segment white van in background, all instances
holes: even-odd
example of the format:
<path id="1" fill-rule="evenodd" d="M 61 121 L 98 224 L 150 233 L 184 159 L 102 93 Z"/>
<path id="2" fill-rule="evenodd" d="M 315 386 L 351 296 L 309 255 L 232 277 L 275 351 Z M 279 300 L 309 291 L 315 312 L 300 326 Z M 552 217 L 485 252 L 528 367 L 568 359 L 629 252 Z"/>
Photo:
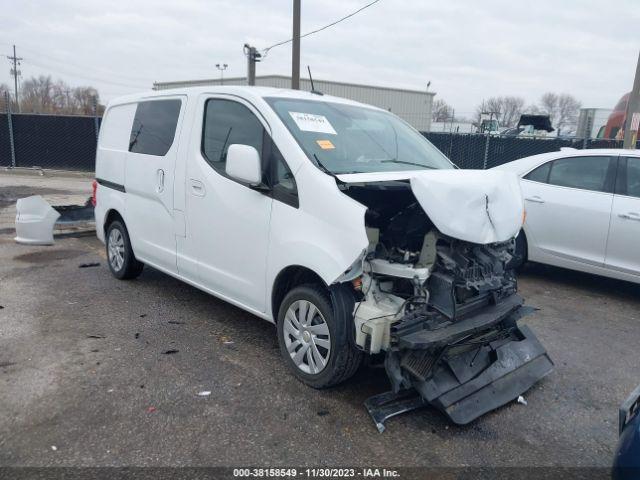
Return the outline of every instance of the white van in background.
<path id="1" fill-rule="evenodd" d="M 412 391 L 416 396 L 413 408 L 429 402 L 457 423 L 465 423 L 517 397 L 553 368 L 550 359 L 531 331 L 515 323 L 525 312 L 513 271 L 507 267 L 524 216 L 517 176 L 509 172 L 459 171 L 418 132 L 388 111 L 316 93 L 253 87 L 201 87 L 128 96 L 109 103 L 102 125 L 97 154 L 96 228 L 98 237 L 106 244 L 109 267 L 118 279 L 132 279 L 149 265 L 276 324 L 281 354 L 296 377 L 315 388 L 331 386 L 351 377 L 365 355 L 384 353 L 394 393 L 370 398 L 366 404 L 380 430 L 385 419 L 408 409 L 405 398 L 394 410 L 394 395 Z"/>

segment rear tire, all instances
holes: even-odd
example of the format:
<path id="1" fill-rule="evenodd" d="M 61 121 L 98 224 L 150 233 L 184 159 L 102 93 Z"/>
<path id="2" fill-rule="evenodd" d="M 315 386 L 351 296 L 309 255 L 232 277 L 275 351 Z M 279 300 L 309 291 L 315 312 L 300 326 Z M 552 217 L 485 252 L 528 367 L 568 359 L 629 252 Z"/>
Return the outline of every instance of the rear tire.
<path id="1" fill-rule="evenodd" d="M 362 353 L 351 344 L 347 328 L 353 328 L 353 310 L 348 308 L 343 301 L 332 302 L 329 293 L 320 286 L 309 284 L 294 288 L 286 295 L 281 304 L 278 315 L 277 332 L 280 350 L 285 362 L 294 375 L 305 384 L 318 389 L 325 388 L 341 383 L 354 375 L 362 361 Z"/>
<path id="2" fill-rule="evenodd" d="M 117 278 L 123 280 L 132 279 L 138 277 L 143 270 L 144 264 L 136 259 L 132 249 L 128 232 L 123 222 L 119 220 L 115 220 L 107 227 L 106 238 L 106 247 L 107 261 L 112 274 Z"/>

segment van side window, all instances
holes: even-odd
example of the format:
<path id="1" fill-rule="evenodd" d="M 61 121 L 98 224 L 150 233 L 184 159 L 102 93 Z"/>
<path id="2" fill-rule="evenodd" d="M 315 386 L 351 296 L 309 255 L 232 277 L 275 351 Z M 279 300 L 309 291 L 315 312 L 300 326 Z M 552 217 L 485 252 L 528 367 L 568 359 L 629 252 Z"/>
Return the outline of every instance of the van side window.
<path id="1" fill-rule="evenodd" d="M 206 101 L 205 109 L 202 142 L 202 152 L 205 158 L 212 167 L 224 174 L 225 170 L 228 147 L 232 144 L 242 144 L 252 146 L 262 155 L 262 150 L 264 129 L 261 123 L 251 111 L 243 105 L 234 101 L 218 99 L 210 99 Z"/>
<path id="2" fill-rule="evenodd" d="M 299 205 L 297 186 L 295 179 L 292 173 L 279 150 L 273 141 L 270 141 L 268 145 L 269 151 L 269 161 L 271 180 L 272 195 L 274 199 L 287 204 L 297 209 Z"/>
<path id="3" fill-rule="evenodd" d="M 164 156 L 172 146 L 174 139 L 181 106 L 181 101 L 177 99 L 170 99 L 166 100 L 157 100 L 138 102 L 131 130 L 128 149 L 130 152 L 158 156 Z"/>

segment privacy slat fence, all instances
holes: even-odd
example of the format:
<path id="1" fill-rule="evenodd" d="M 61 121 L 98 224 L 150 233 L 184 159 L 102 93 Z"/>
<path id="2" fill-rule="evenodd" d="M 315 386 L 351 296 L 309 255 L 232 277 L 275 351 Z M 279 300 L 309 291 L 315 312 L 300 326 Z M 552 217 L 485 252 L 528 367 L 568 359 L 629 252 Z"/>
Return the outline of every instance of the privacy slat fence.
<path id="1" fill-rule="evenodd" d="M 38 167 L 46 169 L 56 169 L 90 171 L 95 169 L 96 140 L 100 122 L 99 118 L 88 116 L 76 116 L 0 113 L 0 167 Z M 540 153 L 556 151 L 563 147 L 569 147 L 578 149 L 591 148 L 622 148 L 622 141 L 594 139 L 510 137 L 495 135 L 431 132 L 422 133 L 427 138 L 459 167 L 480 169 L 489 168 L 520 158 Z M 10 125 L 13 132 L 13 156 L 11 146 Z"/>

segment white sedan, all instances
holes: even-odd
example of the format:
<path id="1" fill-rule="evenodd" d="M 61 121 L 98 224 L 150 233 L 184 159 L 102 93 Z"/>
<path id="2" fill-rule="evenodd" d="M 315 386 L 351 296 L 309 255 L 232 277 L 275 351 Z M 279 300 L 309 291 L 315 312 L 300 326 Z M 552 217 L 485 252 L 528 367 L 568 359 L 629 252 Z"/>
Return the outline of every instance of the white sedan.
<path id="1" fill-rule="evenodd" d="M 502 165 L 494 168 L 516 172 L 519 176 L 526 210 L 526 220 L 517 241 L 518 263 L 528 260 L 634 282 L 640 283 L 640 150 L 600 149 L 586 150 L 562 149 L 561 151 L 531 156 Z"/>

